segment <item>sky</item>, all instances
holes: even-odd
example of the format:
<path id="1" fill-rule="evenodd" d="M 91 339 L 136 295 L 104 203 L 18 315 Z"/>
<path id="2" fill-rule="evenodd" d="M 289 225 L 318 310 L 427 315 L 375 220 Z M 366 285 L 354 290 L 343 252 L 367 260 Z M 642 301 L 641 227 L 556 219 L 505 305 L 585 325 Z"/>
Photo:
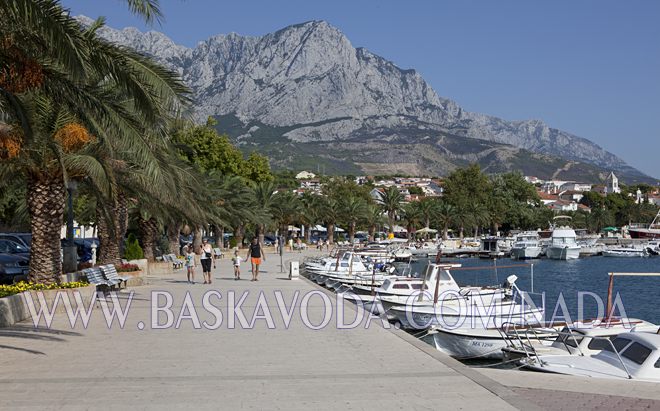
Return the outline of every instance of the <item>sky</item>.
<path id="1" fill-rule="evenodd" d="M 130 26 L 163 32 L 179 44 L 191 47 L 213 35 L 234 32 L 244 35 L 262 35 L 296 23 L 312 20 L 325 20 L 340 29 L 356 47 L 364 47 L 405 69 L 414 68 L 427 80 L 440 96 L 454 100 L 467 110 L 493 115 L 509 120 L 542 119 L 551 126 L 587 138 L 624 159 L 629 164 L 654 177 L 660 177 L 660 1 L 576 0 L 531 1 L 527 0 L 396 0 L 326 0 L 160 0 L 165 20 L 150 27 L 129 13 L 123 0 L 62 0 L 74 15 L 105 16 L 110 27 L 119 28 Z"/>

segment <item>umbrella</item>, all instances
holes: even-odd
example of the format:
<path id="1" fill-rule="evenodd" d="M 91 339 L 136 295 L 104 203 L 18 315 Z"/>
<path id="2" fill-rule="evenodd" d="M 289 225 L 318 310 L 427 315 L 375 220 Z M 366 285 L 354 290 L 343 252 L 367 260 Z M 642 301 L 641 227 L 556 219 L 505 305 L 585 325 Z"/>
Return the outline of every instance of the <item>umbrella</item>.
<path id="1" fill-rule="evenodd" d="M 618 231 L 618 228 L 614 227 L 606 227 L 602 229 L 604 230 L 602 231 L 610 231 L 610 232 L 614 231 Z"/>
<path id="2" fill-rule="evenodd" d="M 437 230 L 429 228 L 430 227 L 426 227 L 416 231 L 416 233 L 421 234 L 432 233 L 437 233 Z"/>
<path id="3" fill-rule="evenodd" d="M 290 231 L 296 232 L 300 231 L 300 229 L 294 226 L 290 225 L 288 227 L 289 232 Z"/>

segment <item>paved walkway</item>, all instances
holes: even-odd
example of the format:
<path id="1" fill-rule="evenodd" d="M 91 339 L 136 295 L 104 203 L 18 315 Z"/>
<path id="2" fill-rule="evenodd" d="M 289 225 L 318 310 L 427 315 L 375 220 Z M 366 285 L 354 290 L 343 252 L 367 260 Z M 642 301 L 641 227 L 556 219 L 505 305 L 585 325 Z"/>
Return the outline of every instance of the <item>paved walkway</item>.
<path id="1" fill-rule="evenodd" d="M 519 409 L 552 408 L 551 395 L 558 403 L 567 392 L 544 390 L 522 384 L 511 384 L 513 375 L 468 368 L 401 331 L 387 331 L 375 320 L 369 328 L 338 329 L 336 325 L 336 304 L 328 305 L 334 315 L 328 326 L 317 331 L 305 326 L 304 319 L 319 325 L 326 307 L 321 295 L 332 296 L 303 279 L 290 281 L 279 270 L 279 256 L 269 255 L 260 282 L 234 281 L 229 261 L 222 260 L 214 272 L 214 285 L 187 284 L 183 270 L 167 277 L 149 278 L 149 285 L 136 288 L 124 328 L 107 327 L 100 308 L 94 310 L 87 329 L 78 324 L 73 330 L 65 316 L 58 314 L 51 328 L 34 328 L 31 323 L 22 323 L 10 328 L 0 329 L 0 408 L 78 409 L 101 408 L 134 409 L 430 409 Z M 210 290 L 219 290 L 223 299 L 213 297 L 209 300 L 223 312 L 223 324 L 217 330 L 195 329 L 191 320 L 182 320 L 179 328 L 153 329 L 151 307 L 155 292 L 169 292 L 172 296 L 172 310 L 175 321 L 179 317 L 188 291 L 200 319 L 210 324 L 216 320 L 211 311 L 203 308 L 203 295 Z M 276 328 L 269 329 L 266 319 L 257 320 L 253 328 L 245 329 L 236 321 L 235 328 L 230 330 L 228 300 L 233 290 L 238 301 L 243 292 L 250 291 L 241 308 L 249 322 L 259 302 L 259 292 L 263 291 Z M 276 292 L 281 292 L 281 302 L 290 310 L 296 292 L 298 296 L 288 329 L 278 307 Z M 303 296 L 313 291 L 306 316 L 300 308 Z M 288 253 L 284 260 L 302 259 L 304 254 Z M 346 323 L 354 318 L 356 312 L 347 306 Z M 153 317 L 163 324 L 168 318 L 163 312 Z M 121 302 L 126 305 L 128 292 L 121 292 Z M 244 279 L 251 276 L 244 266 Z M 653 408 L 655 403 L 638 404 Z"/>
<path id="2" fill-rule="evenodd" d="M 227 291 L 251 292 L 242 307 L 249 321 L 257 303 L 259 291 L 264 291 L 270 306 L 275 307 L 277 303 L 273 293 L 279 290 L 289 305 L 296 291 L 304 293 L 318 289 L 305 280 L 291 281 L 278 272 L 279 257 L 272 254 L 266 263 L 261 282 L 233 281 L 228 260 L 221 261 L 214 273 L 214 285 L 186 284 L 182 270 L 170 277 L 150 278 L 150 285 L 137 288 L 124 329 L 107 327 L 99 309 L 95 309 L 87 329 L 79 325 L 73 330 L 64 316 L 58 314 L 51 329 L 34 329 L 32 324 L 24 323 L 0 330 L 0 409 L 18 407 L 56 409 L 116 408 L 121 409 L 200 409 L 436 409 L 440 407 L 471 409 L 514 409 L 509 403 L 380 326 L 342 330 L 333 325 L 317 331 L 306 328 L 299 313 L 300 301 L 287 330 L 278 311 L 272 310 L 277 329 L 268 329 L 265 319 L 258 321 L 253 329 L 228 329 L 226 320 L 218 330 L 194 329 L 190 321 L 183 321 L 179 329 L 151 330 L 151 292 L 156 290 L 172 292 L 174 313 L 178 318 L 187 290 L 197 307 L 201 307 L 204 291 L 219 289 L 223 300 L 211 300 L 226 314 Z M 325 307 L 319 294 L 310 299 L 309 318 L 317 325 Z M 206 311 L 198 310 L 200 319 L 212 323 L 215 318 Z M 301 254 L 293 253 L 284 258 L 302 258 Z M 137 325 L 141 321 L 147 325 L 141 331 Z"/>

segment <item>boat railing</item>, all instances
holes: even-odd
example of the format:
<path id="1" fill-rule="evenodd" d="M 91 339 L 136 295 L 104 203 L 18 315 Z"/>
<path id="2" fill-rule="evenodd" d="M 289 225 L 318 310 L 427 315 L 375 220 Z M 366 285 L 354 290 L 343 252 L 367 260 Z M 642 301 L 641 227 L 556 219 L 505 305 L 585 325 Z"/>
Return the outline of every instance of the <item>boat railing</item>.
<path id="1" fill-rule="evenodd" d="M 541 368 L 545 365 L 540 359 L 536 348 L 542 346 L 543 341 L 547 341 L 551 339 L 557 340 L 558 337 L 562 336 L 567 338 L 560 338 L 559 341 L 563 344 L 565 349 L 568 353 L 572 353 L 576 349 L 581 356 L 584 356 L 574 332 L 564 332 L 556 330 L 551 327 L 542 327 L 535 325 L 526 325 L 521 327 L 521 324 L 515 323 L 504 323 L 498 330 L 507 344 L 507 347 L 517 350 L 522 350 L 525 356 L 529 360 L 537 360 Z M 569 337 L 575 345 L 568 344 Z M 536 346 L 533 341 L 537 342 Z"/>

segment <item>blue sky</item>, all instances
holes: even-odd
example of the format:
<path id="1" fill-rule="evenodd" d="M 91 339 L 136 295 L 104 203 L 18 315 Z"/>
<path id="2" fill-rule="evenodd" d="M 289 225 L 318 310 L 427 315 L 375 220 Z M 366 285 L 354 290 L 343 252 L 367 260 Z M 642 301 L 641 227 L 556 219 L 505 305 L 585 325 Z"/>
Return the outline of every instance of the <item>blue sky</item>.
<path id="1" fill-rule="evenodd" d="M 541 118 L 550 125 L 592 140 L 648 174 L 660 179 L 660 1 L 570 0 L 535 1 L 523 0 L 446 1 L 436 0 L 356 0 L 308 1 L 288 0 L 161 0 L 166 20 L 152 28 L 165 33 L 176 42 L 190 47 L 214 34 L 234 32 L 246 35 L 261 35 L 295 23 L 311 20 L 325 20 L 342 30 L 355 46 L 361 46 L 392 61 L 403 68 L 413 68 L 420 72 L 441 96 L 453 99 L 469 110 L 498 116 L 510 120 Z M 147 29 L 141 21 L 129 14 L 122 0 L 62 0 L 74 15 L 107 16 L 109 25 L 118 28 L 129 26 Z"/>

